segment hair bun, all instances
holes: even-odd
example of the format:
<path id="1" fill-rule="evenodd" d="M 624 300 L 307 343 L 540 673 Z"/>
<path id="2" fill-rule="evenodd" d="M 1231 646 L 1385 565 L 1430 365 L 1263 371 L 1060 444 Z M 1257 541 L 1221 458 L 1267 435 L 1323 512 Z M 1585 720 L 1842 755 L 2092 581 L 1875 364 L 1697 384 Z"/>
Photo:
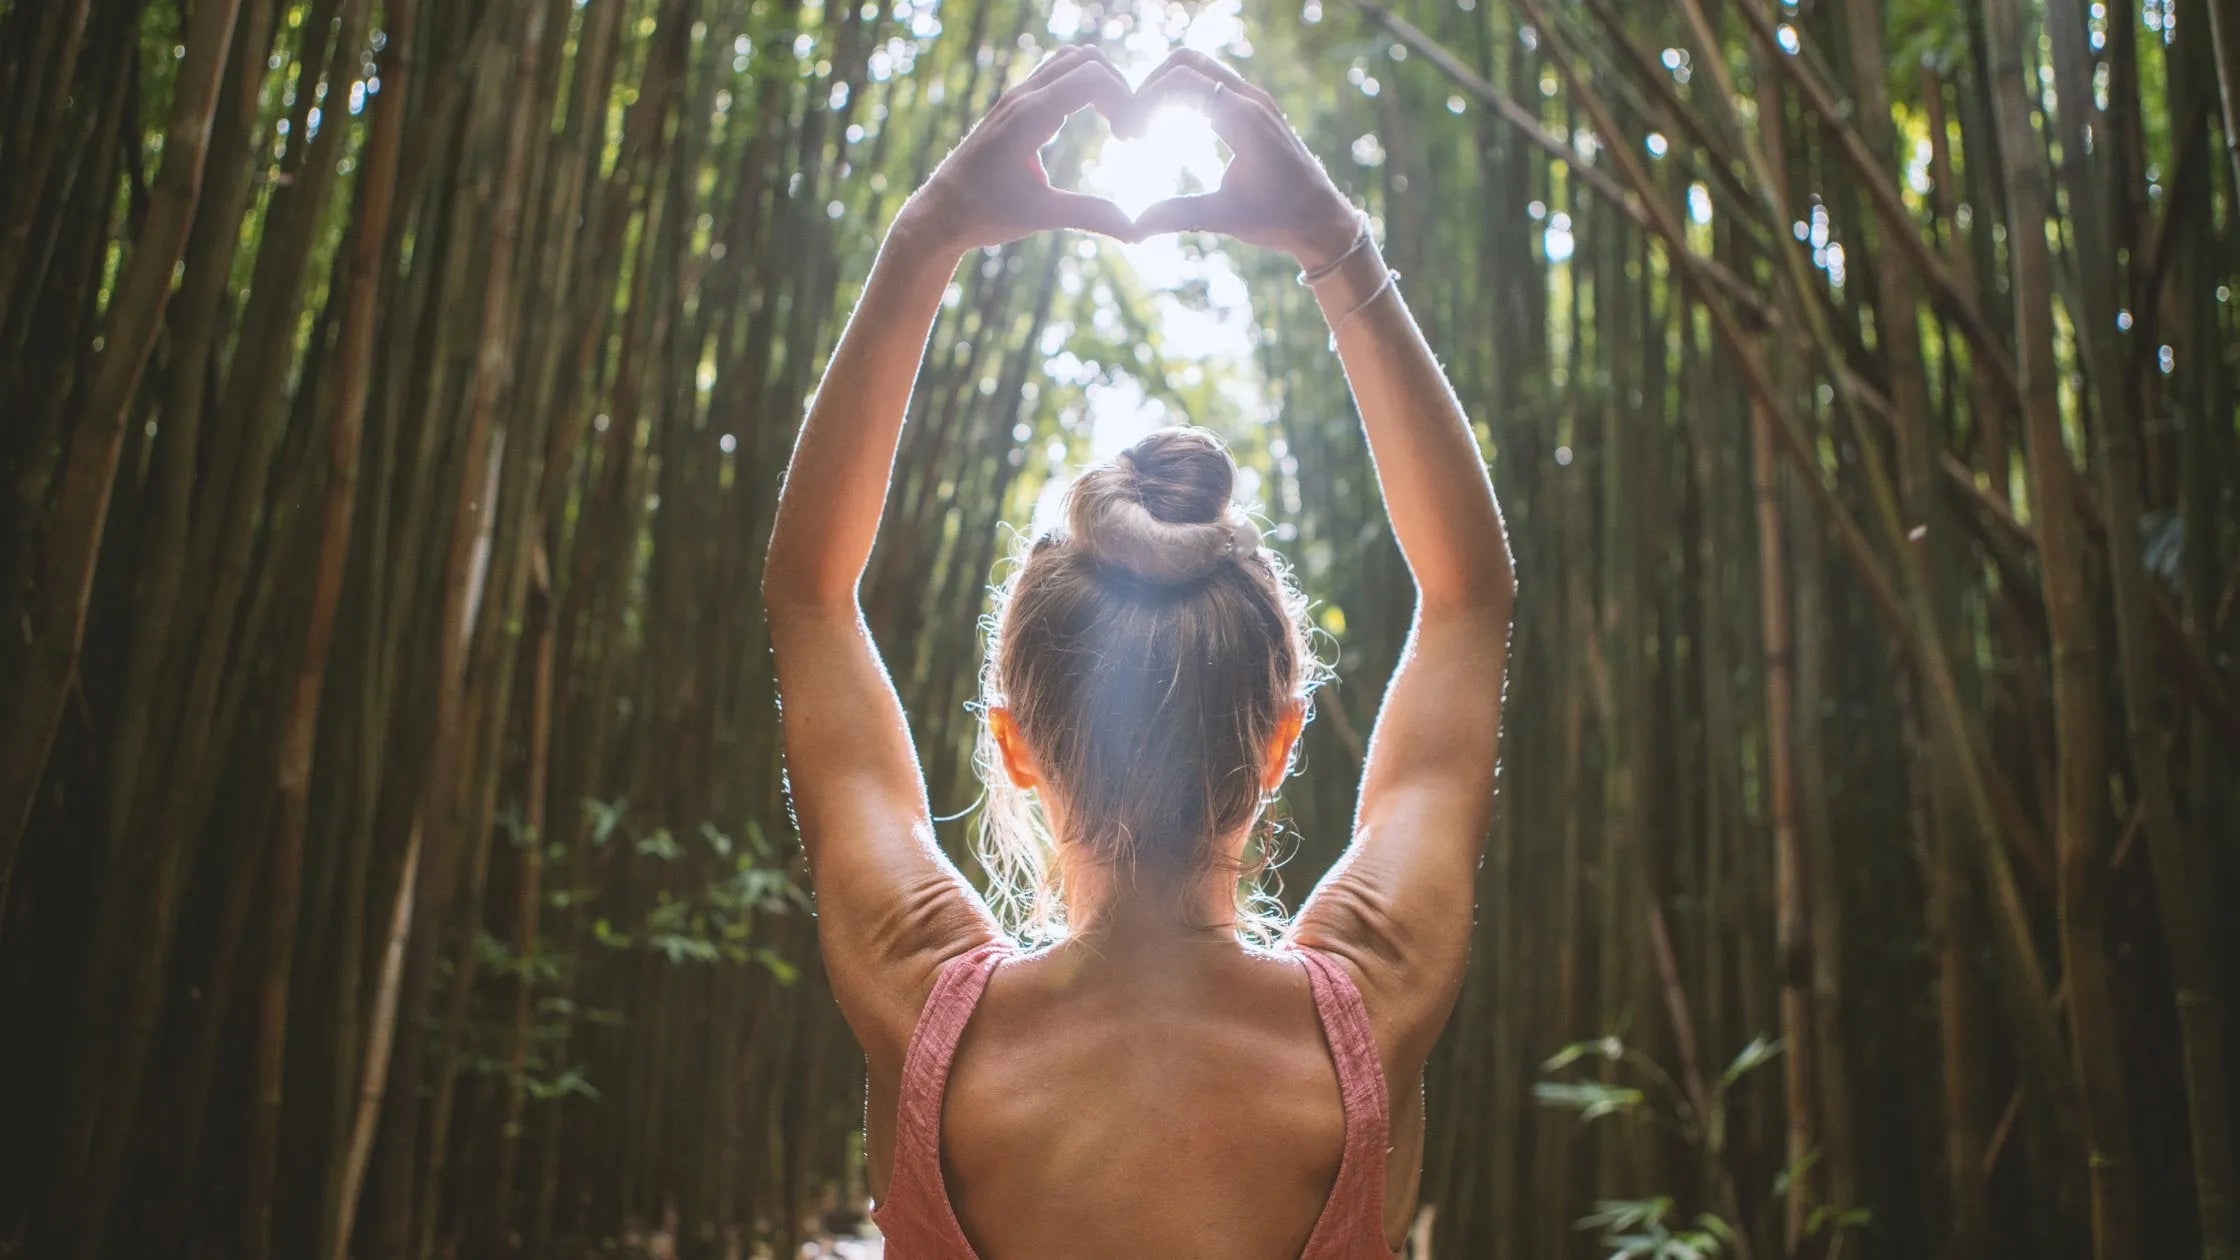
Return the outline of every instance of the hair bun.
<path id="1" fill-rule="evenodd" d="M 1070 539 L 1096 562 L 1156 585 L 1180 585 L 1200 580 L 1223 563 L 1252 555 L 1260 545 L 1258 530 L 1230 503 L 1237 467 L 1220 438 L 1208 430 L 1190 425 L 1157 429 L 1109 462 L 1085 472 L 1068 491 L 1067 520 Z"/>

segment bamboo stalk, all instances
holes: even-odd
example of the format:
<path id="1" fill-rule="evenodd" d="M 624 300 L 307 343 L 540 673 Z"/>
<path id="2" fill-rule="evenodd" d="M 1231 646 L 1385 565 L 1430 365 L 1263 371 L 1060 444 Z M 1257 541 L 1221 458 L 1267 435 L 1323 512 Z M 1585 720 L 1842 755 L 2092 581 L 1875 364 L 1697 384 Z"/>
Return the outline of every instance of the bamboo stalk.
<path id="1" fill-rule="evenodd" d="M 304 646 L 289 701 L 275 784 L 279 816 L 271 870 L 272 903 L 255 1070 L 258 1091 L 248 1157 L 247 1220 L 249 1257 L 269 1255 L 285 1076 L 289 999 L 314 746 L 356 502 L 377 301 L 389 262 L 389 230 L 412 59 L 415 0 L 388 0 L 383 23 L 382 91 L 372 101 L 370 137 L 359 175 L 359 204 L 346 279 L 347 303 L 339 336 L 339 372 L 329 425 L 327 483 L 323 493 L 318 546 Z"/>
<path id="2" fill-rule="evenodd" d="M 23 629 L 28 641 L 2 689 L 16 697 L 0 730 L 0 908 L 6 905 L 9 878 L 79 657 L 93 578 L 130 402 L 152 349 L 202 186 L 211 122 L 241 0 L 210 0 L 191 15 L 166 130 L 164 154 L 140 236 L 125 265 L 103 324 L 101 353 L 61 470 L 54 511 L 29 597 L 11 597 L 3 623 Z"/>
<path id="3" fill-rule="evenodd" d="M 2024 55 L 2023 30 L 2012 0 L 1987 0 L 1985 9 L 1992 62 L 1991 101 L 2008 199 L 2011 272 L 2017 316 L 2017 368 L 2022 387 L 2022 419 L 2047 610 L 2056 725 L 2057 781 L 2056 841 L 2061 959 L 2067 989 L 2072 1065 L 2083 1094 L 2095 1254 L 2106 1260 L 2139 1253 L 2139 1220 L 2121 1067 L 2117 1052 L 2104 939 L 2104 882 L 2097 876 L 2105 845 L 2105 758 L 2100 725 L 2095 621 L 2072 486 L 2076 476 L 2063 440 L 2054 349 L 2051 283 L 2046 228 L 2050 192 L 2027 114 L 2037 92 L 2036 57 Z"/>
<path id="4" fill-rule="evenodd" d="M 2096 447 L 2107 514 L 2107 556 L 2128 753 L 2135 777 L 2166 950 L 2174 977 L 2198 1221 L 2204 1257 L 2240 1255 L 2240 1221 L 2233 1196 L 2237 1173 L 2227 1123 L 2230 1107 L 2222 991 L 2200 858 L 2180 826 L 2162 729 L 2161 684 L 2152 659 L 2140 522 L 2142 474 L 2133 384 L 2112 341 L 2119 301 L 2114 232 L 2099 164 L 2089 160 L 2085 131 L 2106 134 L 2105 117 L 2093 108 L 2092 67 L 2086 44 L 2087 16 L 2074 0 L 2056 0 L 2048 9 L 2048 34 L 2053 45 L 2068 216 L 2074 226 L 2081 315 L 2077 334 L 2098 406 Z M 2117 1162 L 2108 1177 L 2128 1176 L 2131 1144 L 2127 1115 L 2118 1110 L 2108 1121 L 2114 1136 L 2095 1140 L 2095 1153 Z M 2102 1245 L 2124 1246 L 2125 1234 L 2113 1232 Z M 2073 1005 L 2072 1019 L 2086 1017 Z"/>

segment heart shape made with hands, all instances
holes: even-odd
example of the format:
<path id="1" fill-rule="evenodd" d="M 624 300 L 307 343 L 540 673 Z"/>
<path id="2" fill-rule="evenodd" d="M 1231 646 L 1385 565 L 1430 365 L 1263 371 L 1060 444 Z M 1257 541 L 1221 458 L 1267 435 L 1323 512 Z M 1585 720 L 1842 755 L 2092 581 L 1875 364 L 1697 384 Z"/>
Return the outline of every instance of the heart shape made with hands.
<path id="1" fill-rule="evenodd" d="M 1009 92 L 937 169 L 927 188 L 935 219 L 954 240 L 977 245 L 1000 244 L 1041 229 L 1092 231 L 1127 241 L 1178 231 L 1210 231 L 1301 255 L 1333 253 L 1358 234 L 1355 213 L 1266 93 L 1212 57 L 1186 48 L 1170 56 L 1139 85 L 1131 86 L 1102 51 L 1079 45 L 1057 53 Z M 1053 187 L 1039 157 L 1069 116 L 1091 107 L 1106 118 L 1114 131 L 1089 173 L 1088 189 Z M 1216 137 L 1232 154 L 1224 165 Z"/>
<path id="2" fill-rule="evenodd" d="M 1176 196 L 1204 193 L 1218 187 L 1230 159 L 1220 151 L 1218 137 L 1203 111 L 1183 104 L 1154 105 L 1125 132 L 1117 124 L 1084 164 L 1079 186 L 1082 191 L 1103 197 L 1117 205 L 1131 221 L 1139 220 L 1150 206 Z"/>

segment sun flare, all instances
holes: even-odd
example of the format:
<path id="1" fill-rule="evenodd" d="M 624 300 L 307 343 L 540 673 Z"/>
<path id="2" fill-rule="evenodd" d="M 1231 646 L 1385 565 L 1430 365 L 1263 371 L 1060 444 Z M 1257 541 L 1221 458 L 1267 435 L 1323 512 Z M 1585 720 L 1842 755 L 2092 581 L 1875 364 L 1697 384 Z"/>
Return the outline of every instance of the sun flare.
<path id="1" fill-rule="evenodd" d="M 1218 184 L 1225 162 L 1210 124 L 1201 112 L 1178 105 L 1155 110 L 1140 137 L 1110 136 L 1084 169 L 1083 188 L 1109 198 L 1132 218 L 1162 199 L 1184 193 L 1209 191 Z"/>

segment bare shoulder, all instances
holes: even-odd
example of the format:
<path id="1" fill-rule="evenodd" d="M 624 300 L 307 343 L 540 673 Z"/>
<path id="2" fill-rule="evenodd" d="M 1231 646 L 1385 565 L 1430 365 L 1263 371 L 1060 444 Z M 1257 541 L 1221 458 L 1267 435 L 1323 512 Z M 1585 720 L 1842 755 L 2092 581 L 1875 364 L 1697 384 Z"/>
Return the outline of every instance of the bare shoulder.
<path id="1" fill-rule="evenodd" d="M 1389 1077 L 1397 1083 L 1418 1074 L 1454 1006 L 1466 968 L 1472 907 L 1468 882 L 1449 896 L 1456 905 L 1426 905 L 1420 888 L 1403 898 L 1395 881 L 1379 878 L 1379 854 L 1355 850 L 1324 879 L 1298 915 L 1291 939 L 1335 959 L 1360 992 Z"/>
<path id="2" fill-rule="evenodd" d="M 928 898 L 929 911 L 909 934 L 872 947 L 834 948 L 828 938 L 823 954 L 836 1001 L 875 1073 L 899 1076 L 912 1037 L 943 968 L 956 959 L 1003 939 L 997 928 L 971 906 L 949 898 Z"/>

